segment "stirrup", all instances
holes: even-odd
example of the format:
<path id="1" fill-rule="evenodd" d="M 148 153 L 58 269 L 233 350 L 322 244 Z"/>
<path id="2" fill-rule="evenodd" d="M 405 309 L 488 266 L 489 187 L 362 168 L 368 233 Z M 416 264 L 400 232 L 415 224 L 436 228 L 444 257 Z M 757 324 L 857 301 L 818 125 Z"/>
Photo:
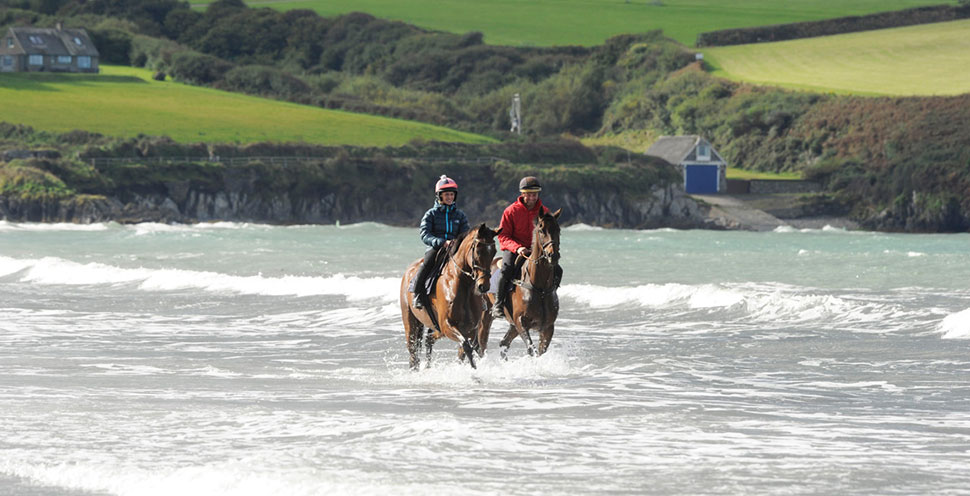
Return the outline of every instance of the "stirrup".
<path id="1" fill-rule="evenodd" d="M 414 293 L 412 301 L 412 306 L 416 309 L 423 309 L 424 305 L 422 301 L 421 300 L 421 294 L 419 293 Z"/>

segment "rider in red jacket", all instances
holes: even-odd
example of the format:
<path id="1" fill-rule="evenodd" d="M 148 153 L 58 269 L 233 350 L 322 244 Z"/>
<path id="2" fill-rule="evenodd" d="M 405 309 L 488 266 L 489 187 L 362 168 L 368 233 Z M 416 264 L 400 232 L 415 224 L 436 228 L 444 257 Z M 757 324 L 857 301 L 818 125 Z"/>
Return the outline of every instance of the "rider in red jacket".
<path id="1" fill-rule="evenodd" d="M 492 315 L 498 318 L 503 315 L 502 310 L 509 291 L 509 284 L 517 270 L 522 264 L 515 264 L 518 256 L 527 257 L 531 254 L 532 236 L 535 219 L 541 214 L 548 213 L 548 209 L 544 207 L 539 197 L 541 186 L 537 178 L 528 175 L 520 181 L 519 188 L 521 194 L 518 199 L 506 208 L 503 213 L 500 225 L 501 231 L 498 237 L 502 253 L 502 261 L 501 276 L 496 289 L 496 302 L 492 309 Z M 561 269 L 557 267 L 556 281 L 561 280 Z"/>

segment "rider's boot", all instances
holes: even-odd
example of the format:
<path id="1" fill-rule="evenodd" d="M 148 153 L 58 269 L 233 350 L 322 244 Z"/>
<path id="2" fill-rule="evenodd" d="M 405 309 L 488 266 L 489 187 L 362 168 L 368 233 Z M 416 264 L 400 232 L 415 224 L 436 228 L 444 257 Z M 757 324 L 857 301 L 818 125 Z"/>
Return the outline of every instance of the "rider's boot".
<path id="1" fill-rule="evenodd" d="M 495 318 L 500 318 L 504 316 L 504 308 L 508 295 L 512 270 L 511 267 L 503 267 L 496 289 L 496 300 L 491 310 L 491 315 Z"/>
<path id="2" fill-rule="evenodd" d="M 421 309 L 425 306 L 423 302 L 425 289 L 425 281 L 429 272 L 430 264 L 422 262 L 412 282 L 410 290 L 413 294 L 412 305 L 415 309 Z"/>

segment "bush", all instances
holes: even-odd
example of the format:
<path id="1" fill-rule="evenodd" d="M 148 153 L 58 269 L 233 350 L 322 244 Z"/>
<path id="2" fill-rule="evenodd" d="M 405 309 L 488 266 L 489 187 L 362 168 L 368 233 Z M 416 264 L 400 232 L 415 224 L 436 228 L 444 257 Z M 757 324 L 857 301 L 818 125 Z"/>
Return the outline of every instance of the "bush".
<path id="1" fill-rule="evenodd" d="M 131 55 L 132 35 L 128 32 L 116 29 L 93 29 L 88 31 L 94 44 L 98 49 L 101 63 L 121 65 L 125 65 L 129 64 Z"/>
<path id="2" fill-rule="evenodd" d="M 172 59 L 175 54 L 181 52 L 188 51 L 189 49 L 172 41 L 140 35 L 136 35 L 132 38 L 129 63 L 135 67 L 143 67 L 158 71 L 167 71 L 172 64 Z"/>
<path id="3" fill-rule="evenodd" d="M 208 85 L 221 79 L 233 66 L 228 62 L 213 56 L 190 51 L 183 51 L 173 55 L 169 72 L 175 79 L 192 84 Z"/>
<path id="4" fill-rule="evenodd" d="M 283 97 L 292 100 L 299 98 L 305 98 L 310 91 L 310 86 L 301 79 L 273 67 L 261 66 L 241 66 L 229 70 L 217 86 L 222 89 L 242 92 L 255 95 Z"/>

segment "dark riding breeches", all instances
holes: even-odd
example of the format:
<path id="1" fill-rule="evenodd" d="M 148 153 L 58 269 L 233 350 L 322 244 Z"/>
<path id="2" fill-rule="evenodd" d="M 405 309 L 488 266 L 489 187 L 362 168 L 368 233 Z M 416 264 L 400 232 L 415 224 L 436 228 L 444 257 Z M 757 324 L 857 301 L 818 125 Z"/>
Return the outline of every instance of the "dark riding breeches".
<path id="1" fill-rule="evenodd" d="M 501 266 L 502 275 L 499 279 L 499 286 L 496 290 L 496 294 L 500 296 L 506 296 L 508 289 L 508 285 L 517 277 L 522 269 L 522 265 L 525 264 L 525 259 L 519 259 L 519 255 L 512 251 L 508 251 L 502 250 L 502 268 Z M 557 288 L 562 280 L 562 266 L 556 263 L 555 284 Z"/>
<path id="2" fill-rule="evenodd" d="M 519 260 L 517 253 L 503 250 L 502 253 L 502 264 L 500 269 L 502 274 L 500 281 L 509 281 L 518 276 L 525 259 Z M 561 281 L 563 273 L 561 265 L 555 264 L 555 284 L 557 288 Z"/>
<path id="3" fill-rule="evenodd" d="M 424 255 L 424 258 L 415 276 L 412 281 L 409 289 L 411 293 L 416 293 L 419 291 L 424 294 L 426 291 L 424 287 L 425 281 L 433 266 L 435 258 L 441 248 L 442 247 L 432 248 L 427 249 Z"/>

